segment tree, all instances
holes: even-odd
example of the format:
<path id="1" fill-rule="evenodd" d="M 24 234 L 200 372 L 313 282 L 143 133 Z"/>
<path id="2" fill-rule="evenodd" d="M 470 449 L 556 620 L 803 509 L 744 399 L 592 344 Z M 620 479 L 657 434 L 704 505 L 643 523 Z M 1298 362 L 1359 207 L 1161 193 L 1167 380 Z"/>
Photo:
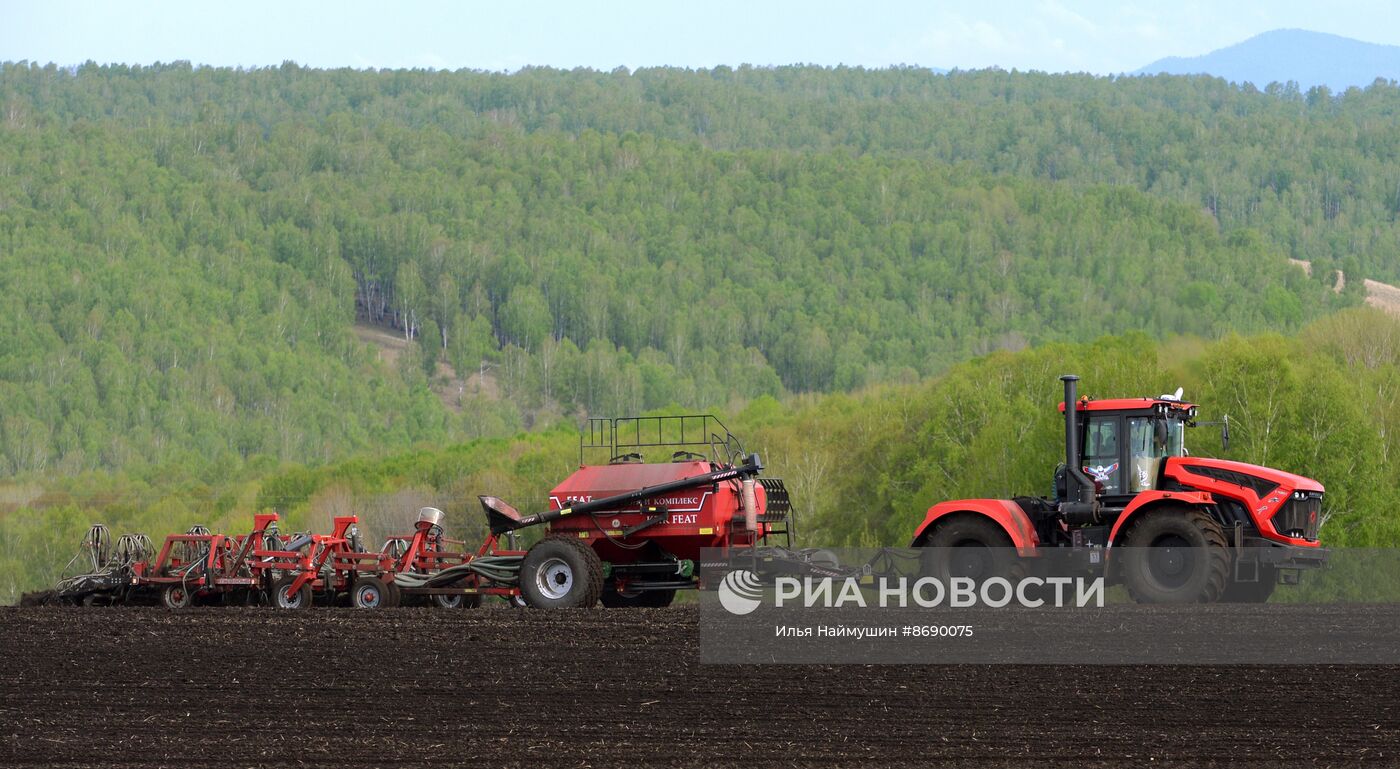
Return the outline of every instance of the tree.
<path id="1" fill-rule="evenodd" d="M 400 264 L 396 272 L 394 286 L 394 294 L 406 340 L 411 340 L 416 336 L 418 324 L 417 311 L 426 297 L 426 292 L 417 263 L 412 261 Z"/>
<path id="2" fill-rule="evenodd" d="M 441 343 L 442 350 L 446 350 L 448 346 L 448 333 L 455 319 L 460 308 L 460 301 L 457 287 L 450 275 L 443 273 L 438 279 L 433 296 L 433 316 L 440 329 Z"/>

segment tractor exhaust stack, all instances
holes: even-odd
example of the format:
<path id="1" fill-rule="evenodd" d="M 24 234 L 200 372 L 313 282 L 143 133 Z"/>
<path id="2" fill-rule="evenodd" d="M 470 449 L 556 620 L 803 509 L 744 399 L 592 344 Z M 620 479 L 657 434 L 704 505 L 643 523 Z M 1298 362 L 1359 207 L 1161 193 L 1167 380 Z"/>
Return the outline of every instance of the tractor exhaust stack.
<path id="1" fill-rule="evenodd" d="M 1077 413 L 1077 375 L 1070 374 L 1059 377 L 1064 384 L 1066 467 L 1066 489 L 1065 498 L 1060 507 L 1061 516 L 1071 524 L 1097 522 L 1099 512 L 1095 484 L 1083 471 Z"/>

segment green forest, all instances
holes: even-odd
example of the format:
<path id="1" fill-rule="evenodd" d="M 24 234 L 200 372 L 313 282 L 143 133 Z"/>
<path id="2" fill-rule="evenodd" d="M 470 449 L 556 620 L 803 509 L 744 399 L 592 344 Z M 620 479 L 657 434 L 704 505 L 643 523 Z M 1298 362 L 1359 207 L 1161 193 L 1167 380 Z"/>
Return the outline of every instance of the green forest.
<path id="1" fill-rule="evenodd" d="M 478 525 L 465 501 L 482 492 L 533 501 L 565 471 L 584 417 L 712 410 L 774 457 L 774 472 L 795 478 L 809 533 L 835 543 L 896 543 L 935 498 L 1045 491 L 1054 448 L 1053 376 L 1072 363 L 1096 394 L 1156 394 L 1182 385 L 1204 405 L 1242 421 L 1231 455 L 1312 473 L 1329 485 L 1329 542 L 1376 543 L 1395 538 L 1384 496 L 1399 482 L 1383 460 L 1396 366 L 1390 320 L 1360 306 L 1366 278 L 1399 282 L 1400 88 L 1388 81 L 1338 94 L 1277 84 L 1261 91 L 1205 77 L 1121 77 L 814 67 L 474 72 L 195 68 L 188 65 L 62 67 L 0 64 L 0 563 L 61 561 L 92 518 L 157 533 L 196 521 L 237 529 L 255 508 L 278 507 L 306 526 L 329 508 L 382 516 L 430 496 L 463 527 Z M 1310 260 L 1311 276 L 1287 260 Z"/>
<path id="2" fill-rule="evenodd" d="M 1361 307 L 1316 321 L 1295 334 L 1228 335 L 1214 342 L 1180 335 L 1159 343 L 1140 333 L 992 354 L 952 366 L 945 374 L 916 383 L 868 387 L 858 393 L 756 398 L 725 418 L 728 427 L 764 458 L 768 476 L 783 478 L 795 497 L 797 534 L 804 542 L 846 546 L 907 545 L 928 507 L 947 498 L 1047 495 L 1063 448 L 1059 374 L 1072 371 L 1083 377 L 1083 393 L 1095 397 L 1152 394 L 1182 386 L 1207 421 L 1231 415 L 1229 450 L 1222 449 L 1219 428 L 1202 425 L 1187 433 L 1189 452 L 1265 464 L 1324 480 L 1328 493 L 1321 539 L 1331 547 L 1390 546 L 1400 540 L 1400 522 L 1390 502 L 1400 495 L 1400 481 L 1389 458 L 1400 453 L 1400 321 L 1373 309 Z M 52 582 L 96 514 L 118 531 L 174 531 L 198 523 L 234 533 L 249 528 L 253 509 L 282 511 L 286 529 L 328 530 L 332 516 L 357 513 L 371 538 L 403 533 L 422 504 L 444 509 L 449 534 L 471 541 L 486 534 L 477 494 L 496 494 L 527 510 L 543 509 L 548 490 L 578 466 L 579 433 L 570 423 L 533 432 L 317 465 L 288 465 L 242 482 L 152 482 L 100 473 L 55 480 L 42 502 L 0 517 L 0 602 Z"/>

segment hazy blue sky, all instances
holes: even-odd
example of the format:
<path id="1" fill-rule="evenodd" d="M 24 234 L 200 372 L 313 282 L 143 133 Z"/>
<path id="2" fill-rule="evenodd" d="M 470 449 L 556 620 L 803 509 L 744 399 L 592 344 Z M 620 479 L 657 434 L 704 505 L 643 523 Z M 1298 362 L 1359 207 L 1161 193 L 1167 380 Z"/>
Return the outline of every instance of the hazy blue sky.
<path id="1" fill-rule="evenodd" d="M 718 0 L 694 2 L 438 2 L 268 2 L 263 0 L 106 2 L 0 0 L 0 59 L 76 64 L 84 61 L 146 63 L 184 59 L 201 64 L 259 66 L 291 60 L 314 66 L 472 68 L 510 71 L 527 64 L 608 69 L 618 66 L 817 63 L 874 66 L 909 64 L 946 68 L 1009 68 L 1108 73 L 1132 70 L 1167 55 L 1199 55 L 1271 29 L 1292 27 L 1333 33 L 1377 43 L 1400 44 L 1400 16 L 1392 0 L 1241 0 L 1235 2 L 1072 0 L 921 2 L 777 2 Z"/>

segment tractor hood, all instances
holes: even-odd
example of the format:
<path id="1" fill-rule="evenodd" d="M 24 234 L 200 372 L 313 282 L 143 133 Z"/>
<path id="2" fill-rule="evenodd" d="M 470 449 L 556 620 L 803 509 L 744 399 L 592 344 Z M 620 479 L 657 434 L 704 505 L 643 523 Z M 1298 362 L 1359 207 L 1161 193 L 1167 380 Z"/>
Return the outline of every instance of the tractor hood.
<path id="1" fill-rule="evenodd" d="M 1173 457 L 1171 463 L 1190 474 L 1193 467 L 1212 469 L 1263 479 L 1293 491 L 1314 492 L 1321 493 L 1325 491 L 1324 486 L 1316 480 L 1292 473 L 1272 468 L 1237 461 L 1197 457 Z"/>

